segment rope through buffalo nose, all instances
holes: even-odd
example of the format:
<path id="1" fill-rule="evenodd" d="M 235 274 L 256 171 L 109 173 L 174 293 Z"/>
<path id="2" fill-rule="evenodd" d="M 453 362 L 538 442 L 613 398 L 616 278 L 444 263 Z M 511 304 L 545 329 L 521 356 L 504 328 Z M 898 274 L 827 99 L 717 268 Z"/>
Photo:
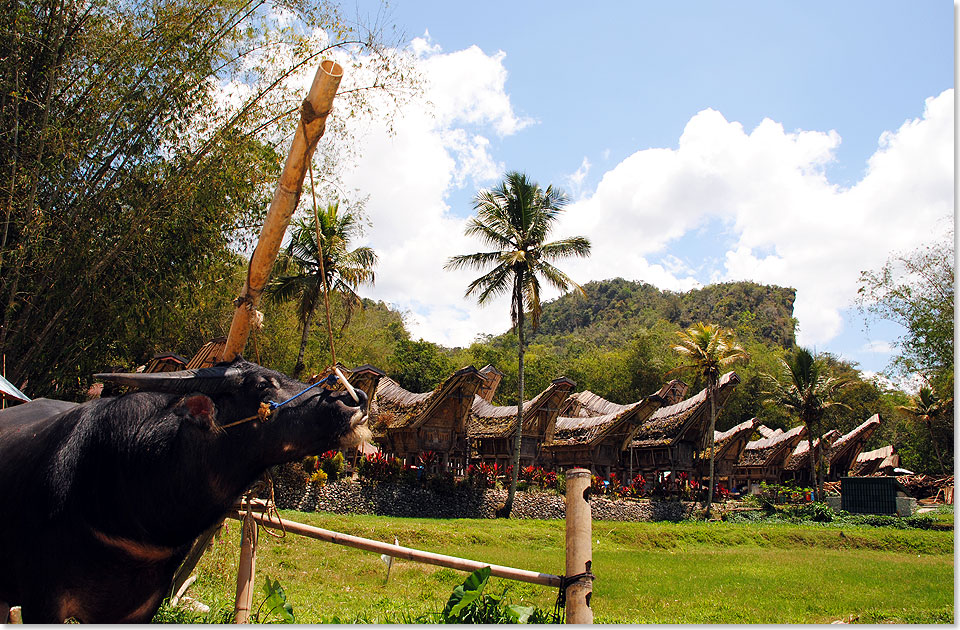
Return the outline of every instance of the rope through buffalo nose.
<path id="1" fill-rule="evenodd" d="M 331 386 L 339 379 L 341 381 L 356 403 L 360 402 L 355 390 L 348 382 L 341 372 L 334 366 L 334 372 L 295 395 L 279 403 L 271 400 L 267 403 L 261 403 L 261 408 L 257 414 L 229 424 L 220 427 L 221 430 L 235 426 L 258 418 L 262 421 L 266 421 L 282 406 L 298 398 L 313 389 L 324 384 Z"/>

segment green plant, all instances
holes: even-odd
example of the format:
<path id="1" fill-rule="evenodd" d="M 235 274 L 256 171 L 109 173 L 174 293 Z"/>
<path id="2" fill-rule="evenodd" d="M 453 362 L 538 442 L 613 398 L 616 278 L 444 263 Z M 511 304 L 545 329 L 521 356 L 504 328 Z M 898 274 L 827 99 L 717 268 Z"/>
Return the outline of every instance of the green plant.
<path id="1" fill-rule="evenodd" d="M 328 478 L 327 473 L 321 469 L 316 469 L 310 477 L 310 483 L 318 483 L 324 486 Z"/>
<path id="2" fill-rule="evenodd" d="M 327 479 L 331 482 L 335 482 L 343 476 L 345 465 L 343 453 L 339 451 L 328 451 L 321 457 L 319 467 L 326 473 Z"/>
<path id="3" fill-rule="evenodd" d="M 296 623 L 292 605 L 288 601 L 285 591 L 278 580 L 266 576 L 262 590 L 265 598 L 260 604 L 252 618 L 254 623 L 266 623 L 274 613 L 278 614 L 280 623 Z"/>
<path id="4" fill-rule="evenodd" d="M 440 623 L 468 624 L 540 623 L 554 623 L 553 615 L 545 613 L 534 606 L 525 606 L 504 603 L 503 594 L 498 596 L 483 593 L 491 573 L 490 567 L 484 567 L 471 573 L 463 583 L 455 588 L 439 616 Z"/>

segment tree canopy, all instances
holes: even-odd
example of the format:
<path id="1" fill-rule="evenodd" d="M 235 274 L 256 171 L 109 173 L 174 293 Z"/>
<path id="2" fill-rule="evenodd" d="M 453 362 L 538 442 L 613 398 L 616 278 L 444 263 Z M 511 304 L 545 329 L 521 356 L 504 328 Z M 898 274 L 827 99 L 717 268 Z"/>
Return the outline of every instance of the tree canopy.
<path id="1" fill-rule="evenodd" d="M 187 340 L 212 336 L 216 323 L 183 320 L 178 311 L 194 309 L 190 299 L 221 301 L 210 292 L 239 290 L 229 280 L 257 232 L 277 179 L 283 144 L 293 130 L 302 96 L 296 85 L 297 73 L 313 71 L 323 54 L 360 55 L 378 44 L 346 26 L 335 4 L 320 1 L 192 0 L 111 3 L 104 0 L 25 0 L 4 4 L 0 11 L 0 338 L 10 378 L 33 395 L 77 396 L 86 376 L 108 365 L 134 365 L 158 350 L 180 350 Z M 368 54 L 361 61 L 373 65 L 377 89 L 390 89 L 402 84 L 399 60 L 387 54 Z M 343 112 L 363 112 L 364 85 L 356 85 L 344 94 Z"/>

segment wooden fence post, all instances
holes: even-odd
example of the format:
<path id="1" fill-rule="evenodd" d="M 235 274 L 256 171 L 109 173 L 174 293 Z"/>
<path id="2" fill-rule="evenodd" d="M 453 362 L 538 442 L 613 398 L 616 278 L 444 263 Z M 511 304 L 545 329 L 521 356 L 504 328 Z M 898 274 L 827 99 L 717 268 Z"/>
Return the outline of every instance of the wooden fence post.
<path id="1" fill-rule="evenodd" d="M 591 509 L 588 502 L 591 479 L 591 471 L 580 468 L 566 470 L 566 535 L 565 539 L 566 549 L 565 575 L 568 579 L 574 576 L 581 576 L 566 587 L 566 622 L 573 624 L 593 624 L 593 614 L 590 606 L 593 578 L 591 570 L 592 562 L 592 530 Z"/>
<path id="2" fill-rule="evenodd" d="M 248 623 L 253 600 L 256 557 L 256 551 L 258 532 L 257 523 L 253 520 L 251 507 L 248 501 L 246 514 L 242 522 L 241 549 L 238 568 L 234 623 Z"/>

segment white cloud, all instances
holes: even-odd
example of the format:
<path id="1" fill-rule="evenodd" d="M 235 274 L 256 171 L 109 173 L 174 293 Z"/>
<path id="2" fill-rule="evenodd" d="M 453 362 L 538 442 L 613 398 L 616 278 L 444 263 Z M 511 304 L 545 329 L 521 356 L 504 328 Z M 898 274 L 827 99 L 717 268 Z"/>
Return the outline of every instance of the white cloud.
<path id="1" fill-rule="evenodd" d="M 893 354 L 893 347 L 891 343 L 887 341 L 878 340 L 874 340 L 865 344 L 861 349 L 863 352 L 881 354 Z"/>
<path id="2" fill-rule="evenodd" d="M 715 219 L 723 223 L 736 240 L 726 255 L 720 280 L 752 280 L 797 288 L 795 314 L 800 321 L 799 343 L 817 346 L 834 338 L 842 330 L 842 312 L 854 299 L 860 271 L 879 267 L 893 250 L 909 250 L 927 241 L 944 219 L 952 221 L 953 195 L 953 90 L 927 100 L 923 117 L 905 122 L 897 131 L 884 133 L 861 181 L 845 190 L 828 182 L 823 171 L 841 140 L 837 132 L 799 131 L 787 133 L 779 123 L 766 119 L 748 134 L 740 123 L 727 121 L 719 112 L 709 109 L 696 114 L 685 127 L 677 149 L 650 149 L 634 153 L 604 175 L 593 196 L 572 206 L 564 225 L 570 232 L 589 235 L 595 248 L 591 259 L 571 265 L 572 276 L 597 279 L 619 275 L 649 282 L 664 288 L 682 290 L 695 284 L 686 267 L 670 263 L 666 268 L 647 263 L 651 254 L 669 251 L 678 239 Z"/>
<path id="3" fill-rule="evenodd" d="M 573 199 L 579 199 L 583 194 L 583 185 L 592 165 L 586 156 L 584 157 L 578 169 L 567 177 L 567 183 Z"/>
<path id="4" fill-rule="evenodd" d="M 480 332 L 501 331 L 509 326 L 509 306 L 503 301 L 478 310 L 473 300 L 462 299 L 465 288 L 478 273 L 469 271 L 449 272 L 442 268 L 450 256 L 478 250 L 478 244 L 463 235 L 466 220 L 453 215 L 444 199 L 454 188 L 486 186 L 503 172 L 504 166 L 493 158 L 487 133 L 510 135 L 531 122 L 514 113 L 504 87 L 507 74 L 503 64 L 505 54 L 485 55 L 478 47 L 446 54 L 426 38 L 418 38 L 412 45 L 424 83 L 424 96 L 405 106 L 395 122 L 392 137 L 381 124 L 369 123 L 363 128 L 361 157 L 355 169 L 343 177 L 346 184 L 370 196 L 365 207 L 371 223 L 364 240 L 380 255 L 376 287 L 364 289 L 364 295 L 390 303 L 410 312 L 408 322 L 412 335 L 448 345 L 468 345 Z"/>
<path id="5" fill-rule="evenodd" d="M 893 250 L 909 250 L 924 242 L 953 211 L 953 89 L 927 100 L 923 116 L 882 135 L 861 181 L 846 189 L 829 183 L 824 172 L 841 140 L 837 131 L 786 131 L 780 123 L 766 119 L 750 131 L 711 108 L 694 115 L 683 129 L 676 149 L 656 148 L 635 152 L 603 174 L 595 191 L 571 204 L 553 238 L 586 234 L 594 244 L 591 258 L 566 261 L 562 268 L 580 283 L 619 276 L 682 292 L 700 286 L 698 279 L 755 281 L 797 288 L 795 314 L 800 322 L 799 343 L 823 346 L 843 328 L 842 312 L 854 299 L 860 270 L 879 268 Z M 445 200 L 452 190 L 488 186 L 504 171 L 489 142 L 492 134 L 510 135 L 535 122 L 515 112 L 506 89 L 505 53 L 486 54 L 476 46 L 446 54 L 425 35 L 410 46 L 425 80 L 425 96 L 405 107 L 392 137 L 375 122 L 364 128 L 361 162 L 343 180 L 370 196 L 366 207 L 372 226 L 364 239 L 381 255 L 376 287 L 363 293 L 409 310 L 412 335 L 448 345 L 466 345 L 480 333 L 500 333 L 510 326 L 506 298 L 481 309 L 462 295 L 476 271 L 447 272 L 442 269 L 449 256 L 479 250 L 479 243 L 463 236 L 464 220 L 453 215 Z M 585 158 L 569 180 L 577 185 L 585 181 L 591 163 Z M 729 249 L 717 253 L 714 226 L 722 226 Z M 697 258 L 695 251 L 704 238 L 711 242 L 706 262 Z M 676 249 L 681 239 L 692 253 Z"/>

